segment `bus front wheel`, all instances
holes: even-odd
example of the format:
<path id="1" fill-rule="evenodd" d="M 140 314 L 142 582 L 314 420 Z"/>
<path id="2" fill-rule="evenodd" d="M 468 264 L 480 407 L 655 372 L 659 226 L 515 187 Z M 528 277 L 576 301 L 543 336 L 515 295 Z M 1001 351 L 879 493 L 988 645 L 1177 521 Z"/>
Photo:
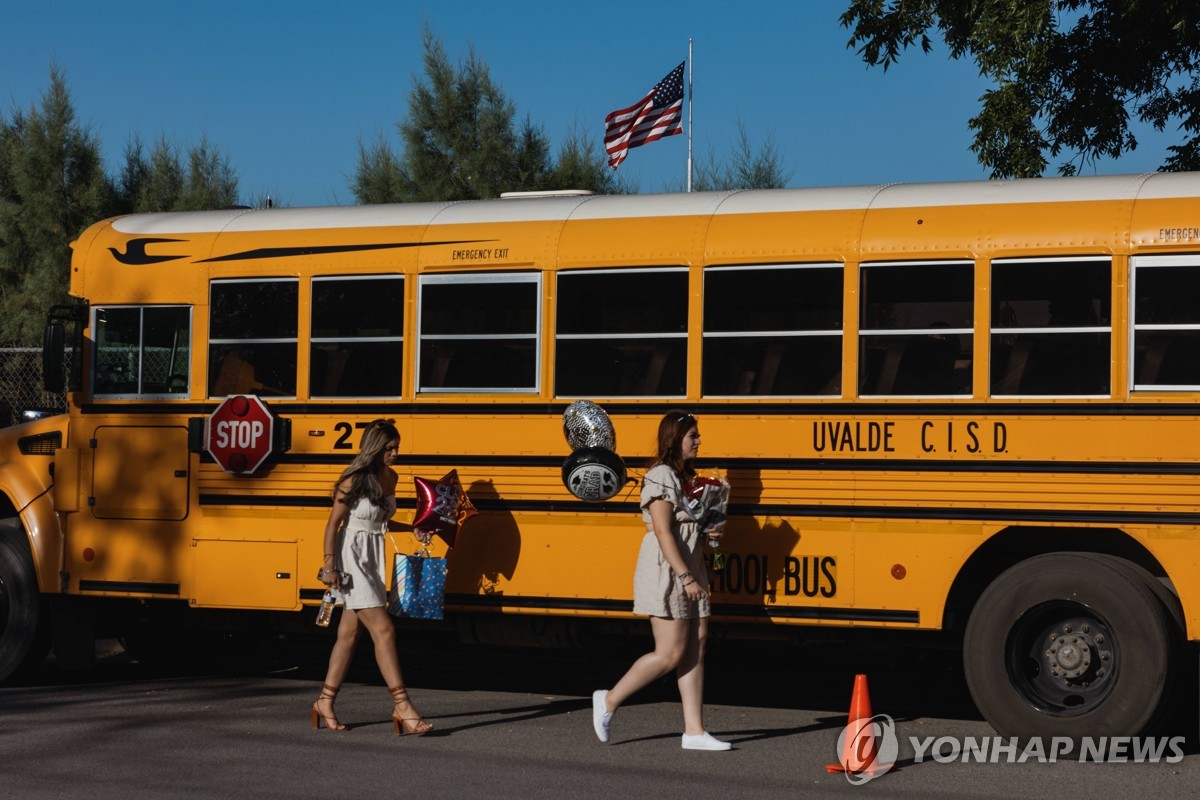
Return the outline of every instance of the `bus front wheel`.
<path id="1" fill-rule="evenodd" d="M 40 664 L 49 649 L 47 614 L 37 586 L 33 560 L 17 520 L 0 520 L 0 682 Z"/>
<path id="2" fill-rule="evenodd" d="M 1052 553 L 1027 559 L 1004 572 L 983 592 L 968 621 L 964 639 L 964 665 L 968 686 L 979 710 L 1002 736 L 1033 737 L 1134 736 L 1149 728 L 1166 701 L 1173 671 L 1174 627 L 1170 613 L 1151 586 L 1128 564 L 1112 557 L 1086 553 Z"/>

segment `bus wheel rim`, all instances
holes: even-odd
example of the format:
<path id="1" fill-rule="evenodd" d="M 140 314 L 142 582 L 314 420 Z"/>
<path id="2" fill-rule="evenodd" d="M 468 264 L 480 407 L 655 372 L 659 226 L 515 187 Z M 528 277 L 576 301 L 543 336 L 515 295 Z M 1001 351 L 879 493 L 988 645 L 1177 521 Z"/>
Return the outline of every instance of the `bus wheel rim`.
<path id="1" fill-rule="evenodd" d="M 1031 609 L 1018 620 L 1009 633 L 1007 668 L 1009 679 L 1024 698 L 1038 710 L 1053 716 L 1074 716 L 1087 713 L 1103 703 L 1115 686 L 1120 658 L 1118 642 L 1108 621 L 1094 610 L 1078 603 L 1063 600 L 1042 604 Z"/>

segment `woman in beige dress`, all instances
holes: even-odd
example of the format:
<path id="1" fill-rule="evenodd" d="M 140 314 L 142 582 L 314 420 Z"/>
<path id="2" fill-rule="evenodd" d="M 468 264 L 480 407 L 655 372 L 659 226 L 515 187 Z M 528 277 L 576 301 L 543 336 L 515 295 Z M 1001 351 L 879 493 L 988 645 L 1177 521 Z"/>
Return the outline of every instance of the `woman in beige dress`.
<path id="1" fill-rule="evenodd" d="M 409 700 L 398 659 L 393 622 L 386 610 L 387 596 L 384 540 L 389 520 L 394 513 L 397 476 L 390 468 L 398 451 L 400 436 L 390 419 L 372 421 L 363 434 L 360 452 L 335 483 L 332 508 L 324 534 L 324 563 L 318 579 L 339 591 L 345 606 L 338 628 L 322 692 L 311 708 L 312 727 L 318 728 L 321 719 L 330 730 L 343 731 L 348 728 L 338 721 L 332 705 L 352 660 L 360 627 L 366 627 L 373 640 L 376 660 L 393 700 L 392 719 L 396 734 L 425 734 L 434 727 L 422 719 Z"/>
<path id="2" fill-rule="evenodd" d="M 675 670 L 684 715 L 683 749 L 729 750 L 731 745 L 706 733 L 703 723 L 703 664 L 709 614 L 708 584 L 702 549 L 704 533 L 687 512 L 682 501 L 683 485 L 694 477 L 692 465 L 699 449 L 700 435 L 695 417 L 683 411 L 670 411 L 661 420 L 658 431 L 658 452 L 643 480 L 641 496 L 642 517 L 647 530 L 640 549 L 634 577 L 634 613 L 649 615 L 655 646 L 653 651 L 639 658 L 611 690 L 597 690 L 593 695 L 593 727 L 600 741 L 607 743 L 612 716 L 633 693 Z M 709 532 L 709 538 L 720 538 L 719 532 Z"/>

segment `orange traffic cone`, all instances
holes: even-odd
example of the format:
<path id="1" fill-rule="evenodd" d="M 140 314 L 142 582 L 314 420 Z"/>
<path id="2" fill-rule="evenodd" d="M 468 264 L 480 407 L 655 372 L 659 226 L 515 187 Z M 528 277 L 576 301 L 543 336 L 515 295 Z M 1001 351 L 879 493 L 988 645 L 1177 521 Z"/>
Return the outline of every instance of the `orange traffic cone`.
<path id="1" fill-rule="evenodd" d="M 856 674 L 849 711 L 849 721 L 840 738 L 841 750 L 840 763 L 825 765 L 828 773 L 874 774 L 882 765 L 876 765 L 878 750 L 874 735 L 870 702 L 866 674 Z"/>

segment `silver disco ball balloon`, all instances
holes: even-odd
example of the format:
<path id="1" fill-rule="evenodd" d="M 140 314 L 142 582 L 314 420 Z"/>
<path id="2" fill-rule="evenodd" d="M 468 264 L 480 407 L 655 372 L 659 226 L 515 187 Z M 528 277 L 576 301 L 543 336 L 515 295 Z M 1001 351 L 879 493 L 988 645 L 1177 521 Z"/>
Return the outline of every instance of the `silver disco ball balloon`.
<path id="1" fill-rule="evenodd" d="M 599 447 L 612 451 L 616 451 L 615 430 L 605 411 L 596 404 L 586 400 L 577 400 L 570 404 L 564 412 L 563 417 L 564 434 L 569 445 L 574 450 L 585 448 Z"/>

